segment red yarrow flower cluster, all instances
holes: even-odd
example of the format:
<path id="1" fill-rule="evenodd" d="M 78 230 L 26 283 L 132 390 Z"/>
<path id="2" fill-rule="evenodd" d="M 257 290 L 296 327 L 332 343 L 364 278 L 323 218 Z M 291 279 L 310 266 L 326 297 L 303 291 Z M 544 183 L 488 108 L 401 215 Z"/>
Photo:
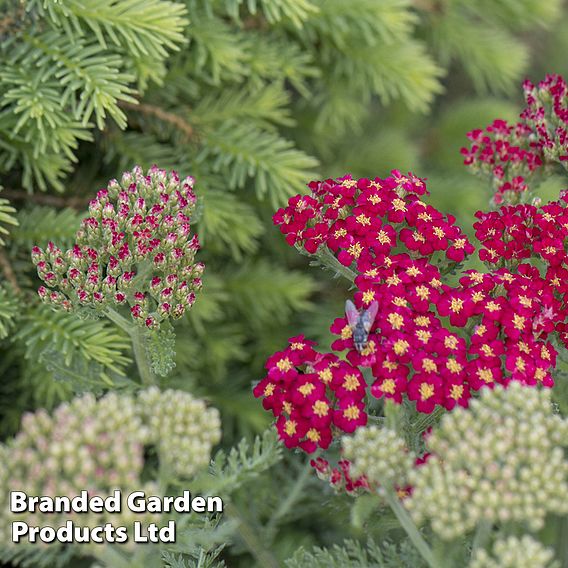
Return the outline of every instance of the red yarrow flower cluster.
<path id="1" fill-rule="evenodd" d="M 264 408 L 271 411 L 277 419 L 276 426 L 279 436 L 288 448 L 299 447 L 309 453 L 313 452 L 319 447 L 324 449 L 328 448 L 336 432 L 352 432 L 358 427 L 367 423 L 364 400 L 366 392 L 366 384 L 360 370 L 341 360 L 335 354 L 322 354 L 315 351 L 313 347 L 315 343 L 307 340 L 302 336 L 290 338 L 288 348 L 271 356 L 266 363 L 267 375 L 256 386 L 253 391 L 255 398 L 262 398 Z"/>
<path id="2" fill-rule="evenodd" d="M 523 88 L 527 107 L 520 116 L 531 129 L 534 135 L 536 145 L 548 159 L 563 162 L 568 161 L 568 86 L 562 76 L 552 74 L 546 76 L 544 80 L 535 85 L 527 79 L 523 84 Z"/>
<path id="3" fill-rule="evenodd" d="M 380 263 L 400 244 L 410 251 L 414 257 L 430 257 L 441 252 L 451 262 L 459 263 L 475 250 L 451 215 L 444 215 L 420 199 L 427 193 L 425 181 L 411 174 L 403 175 L 395 170 L 385 179 L 353 179 L 349 176 L 310 183 L 311 195 L 299 195 L 290 199 L 288 206 L 277 211 L 273 219 L 290 245 L 301 247 L 310 254 L 321 252 L 331 252 L 341 264 L 348 267 L 355 265 L 360 273 L 369 267 Z"/>
<path id="4" fill-rule="evenodd" d="M 503 203 L 505 196 L 508 202 L 520 201 L 521 195 L 530 189 L 527 184 L 534 172 L 539 170 L 543 164 L 542 151 L 531 136 L 532 130 L 527 124 L 520 122 L 514 125 L 509 125 L 506 121 L 498 119 L 484 129 L 476 129 L 469 132 L 466 136 L 473 142 L 469 148 L 462 148 L 461 152 L 464 157 L 464 164 L 470 167 L 474 173 L 486 174 L 492 181 L 495 191 L 493 202 L 498 205 Z"/>
<path id="5" fill-rule="evenodd" d="M 536 85 L 527 79 L 522 85 L 527 106 L 520 114 L 520 122 L 512 126 L 501 120 L 496 120 L 484 130 L 476 129 L 467 134 L 472 143 L 470 147 L 461 149 L 465 164 L 471 168 L 473 172 L 488 175 L 492 181 L 495 192 L 493 202 L 498 205 L 504 202 L 515 204 L 526 200 L 534 174 L 541 172 L 551 163 L 558 162 L 564 164 L 568 159 L 568 85 L 561 75 L 548 75 Z"/>
<path id="6" fill-rule="evenodd" d="M 550 341 L 551 332 L 564 332 L 565 311 L 554 286 L 561 276 L 548 271 L 545 279 L 532 265 L 519 265 L 520 259 L 531 254 L 524 251 L 524 233 L 541 224 L 548 231 L 546 239 L 539 232 L 540 244 L 532 246 L 552 258 L 552 244 L 561 247 L 565 208 L 553 203 L 541 208 L 538 219 L 523 226 L 521 220 L 526 211 L 536 211 L 535 206 L 521 205 L 488 216 L 509 219 L 511 258 L 515 258 L 515 273 L 505 266 L 486 274 L 471 270 L 464 273 L 456 286 L 446 285 L 441 269 L 451 269 L 475 249 L 449 215 L 445 216 L 421 200 L 427 189 L 422 179 L 394 174 L 385 180 L 355 180 L 349 177 L 310 183 L 311 195 L 295 197 L 275 215 L 275 221 L 290 243 L 317 255 L 323 250 L 354 271 L 355 306 L 362 311 L 378 303 L 377 315 L 371 325 L 363 348 L 354 346 L 352 326 L 344 315 L 336 319 L 330 329 L 338 338 L 331 344 L 334 351 L 343 353 L 353 369 L 369 368 L 373 378 L 369 393 L 377 398 L 388 398 L 399 404 L 406 398 L 415 402 L 418 412 L 431 413 L 438 405 L 450 411 L 456 406 L 466 406 L 474 391 L 515 380 L 528 384 L 553 385 L 551 371 L 555 364 L 556 352 Z M 476 228 L 486 247 L 489 239 L 499 239 L 496 229 L 485 220 Z M 496 255 L 506 259 L 507 252 L 501 246 Z"/>
<path id="7" fill-rule="evenodd" d="M 195 295 L 202 285 L 203 263 L 195 262 L 195 255 L 199 248 L 198 237 L 191 233 L 190 218 L 197 200 L 193 190 L 194 179 L 189 177 L 181 181 L 176 172 L 169 173 L 154 166 L 145 174 L 139 166 L 124 174 L 120 181 L 112 180 L 107 188 L 100 190 L 89 206 L 89 213 L 76 235 L 76 244 L 65 252 L 51 242 L 44 251 L 37 246 L 32 249 L 32 259 L 44 284 L 37 290 L 42 300 L 69 310 L 78 307 L 87 307 L 102 311 L 110 305 L 129 306 L 134 320 L 150 328 L 156 327 L 167 318 L 180 318 L 195 301 Z"/>

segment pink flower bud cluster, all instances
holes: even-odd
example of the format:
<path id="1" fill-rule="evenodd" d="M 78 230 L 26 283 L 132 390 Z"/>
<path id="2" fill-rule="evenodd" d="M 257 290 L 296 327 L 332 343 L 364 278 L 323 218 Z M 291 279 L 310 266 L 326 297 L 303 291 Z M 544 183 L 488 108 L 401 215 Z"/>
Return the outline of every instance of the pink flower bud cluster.
<path id="1" fill-rule="evenodd" d="M 549 160 L 568 161 L 568 86 L 562 76 L 551 74 L 546 76 L 544 80 L 535 85 L 527 79 L 523 84 L 523 88 L 527 107 L 520 116 L 535 134 L 537 146 Z"/>
<path id="2" fill-rule="evenodd" d="M 494 204 L 498 205 L 504 202 L 515 204 L 526 200 L 534 174 L 540 173 L 547 164 L 568 161 L 568 85 L 561 75 L 547 75 L 545 79 L 536 85 L 527 79 L 523 84 L 524 95 L 527 106 L 520 114 L 521 121 L 514 125 L 509 125 L 505 120 L 496 120 L 483 130 L 476 129 L 468 133 L 468 138 L 473 142 L 469 148 L 462 148 L 461 152 L 464 156 L 464 164 L 470 167 L 473 172 L 488 175 L 492 180 L 495 193 L 493 199 Z"/>
<path id="3" fill-rule="evenodd" d="M 152 329 L 168 318 L 180 318 L 195 302 L 195 295 L 202 285 L 203 263 L 195 262 L 195 256 L 199 248 L 198 237 L 191 233 L 190 218 L 197 200 L 193 190 L 194 179 L 189 176 L 181 182 L 176 172 L 169 173 L 154 166 L 146 174 L 137 166 L 130 172 L 124 173 L 120 181 L 111 180 L 107 188 L 100 190 L 89 206 L 89 213 L 76 235 L 76 244 L 66 252 L 50 242 L 45 251 L 36 246 L 32 250 L 32 259 L 45 286 L 39 288 L 38 292 L 43 301 L 71 310 L 76 307 L 88 307 L 100 310 L 112 305 L 129 306 L 133 319 Z"/>
<path id="4" fill-rule="evenodd" d="M 356 477 L 352 476 L 351 469 L 352 465 L 350 461 L 345 459 L 338 460 L 337 466 L 333 467 L 328 460 L 322 457 L 310 460 L 310 464 L 315 471 L 318 478 L 328 483 L 338 493 L 344 491 L 350 495 L 355 495 L 369 491 L 369 484 L 365 476 Z"/>
<path id="5" fill-rule="evenodd" d="M 512 126 L 503 120 L 494 120 L 492 124 L 484 129 L 474 129 L 466 135 L 472 142 L 470 148 L 462 148 L 461 152 L 464 157 L 464 164 L 471 167 L 473 172 L 487 175 L 493 182 L 495 193 L 492 201 L 498 205 L 502 203 L 506 197 L 509 202 L 518 201 L 523 193 L 529 189 L 527 182 L 532 176 L 543 164 L 542 152 L 537 143 L 532 140 L 530 126 L 520 122 Z"/>

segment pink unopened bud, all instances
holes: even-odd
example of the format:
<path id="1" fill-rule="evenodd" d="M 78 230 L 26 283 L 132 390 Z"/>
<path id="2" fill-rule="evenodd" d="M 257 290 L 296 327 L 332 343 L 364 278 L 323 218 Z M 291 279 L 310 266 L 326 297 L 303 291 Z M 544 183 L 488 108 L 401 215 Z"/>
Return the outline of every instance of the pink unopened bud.
<path id="1" fill-rule="evenodd" d="M 130 311 L 132 316 L 137 319 L 142 317 L 142 308 L 139 304 L 135 304 L 137 305 L 132 306 Z"/>

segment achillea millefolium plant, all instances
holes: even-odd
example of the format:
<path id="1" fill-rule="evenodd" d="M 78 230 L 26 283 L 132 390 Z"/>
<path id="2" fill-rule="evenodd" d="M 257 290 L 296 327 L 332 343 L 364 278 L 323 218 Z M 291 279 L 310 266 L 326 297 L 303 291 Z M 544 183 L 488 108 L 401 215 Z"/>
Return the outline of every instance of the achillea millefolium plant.
<path id="1" fill-rule="evenodd" d="M 468 134 L 472 146 L 462 149 L 466 166 L 490 178 L 493 210 L 476 213 L 475 233 L 480 243 L 477 252 L 486 270 L 468 269 L 466 263 L 476 249 L 452 217 L 427 204 L 426 180 L 394 170 L 389 177 L 353 179 L 350 175 L 309 183 L 310 194 L 294 196 L 273 218 L 288 243 L 322 267 L 349 281 L 346 313 L 333 320 L 331 351 L 317 351 L 315 343 L 301 335 L 290 338 L 288 346 L 267 359 L 267 374 L 252 391 L 275 417 L 278 435 L 287 447 L 320 454 L 311 462 L 318 475 L 337 490 L 355 495 L 373 493 L 388 505 L 427 566 L 493 566 L 491 546 L 503 565 L 550 566 L 554 554 L 531 539 L 538 535 L 561 551 L 561 542 L 567 535 L 568 496 L 567 423 L 552 400 L 551 390 L 565 379 L 557 364 L 568 348 L 568 253 L 566 246 L 568 223 L 568 195 L 562 190 L 559 200 L 543 203 L 530 184 L 534 176 L 565 170 L 568 157 L 568 86 L 561 76 L 551 74 L 537 85 L 524 82 L 526 106 L 515 126 L 500 120 Z M 526 536 L 516 544 L 527 553 L 519 554 L 511 541 L 521 533 Z M 566 408 L 561 383 L 557 401 Z M 557 561 L 568 561 L 562 552 Z"/>

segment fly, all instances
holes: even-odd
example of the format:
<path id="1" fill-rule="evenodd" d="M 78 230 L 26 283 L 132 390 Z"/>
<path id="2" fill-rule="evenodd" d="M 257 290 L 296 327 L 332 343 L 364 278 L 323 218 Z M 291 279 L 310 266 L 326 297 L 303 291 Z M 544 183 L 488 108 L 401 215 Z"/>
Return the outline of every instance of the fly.
<path id="1" fill-rule="evenodd" d="M 346 300 L 345 309 L 348 323 L 351 328 L 354 344 L 356 349 L 360 353 L 367 347 L 369 334 L 378 311 L 378 301 L 373 301 L 368 308 L 359 312 L 351 300 Z"/>

